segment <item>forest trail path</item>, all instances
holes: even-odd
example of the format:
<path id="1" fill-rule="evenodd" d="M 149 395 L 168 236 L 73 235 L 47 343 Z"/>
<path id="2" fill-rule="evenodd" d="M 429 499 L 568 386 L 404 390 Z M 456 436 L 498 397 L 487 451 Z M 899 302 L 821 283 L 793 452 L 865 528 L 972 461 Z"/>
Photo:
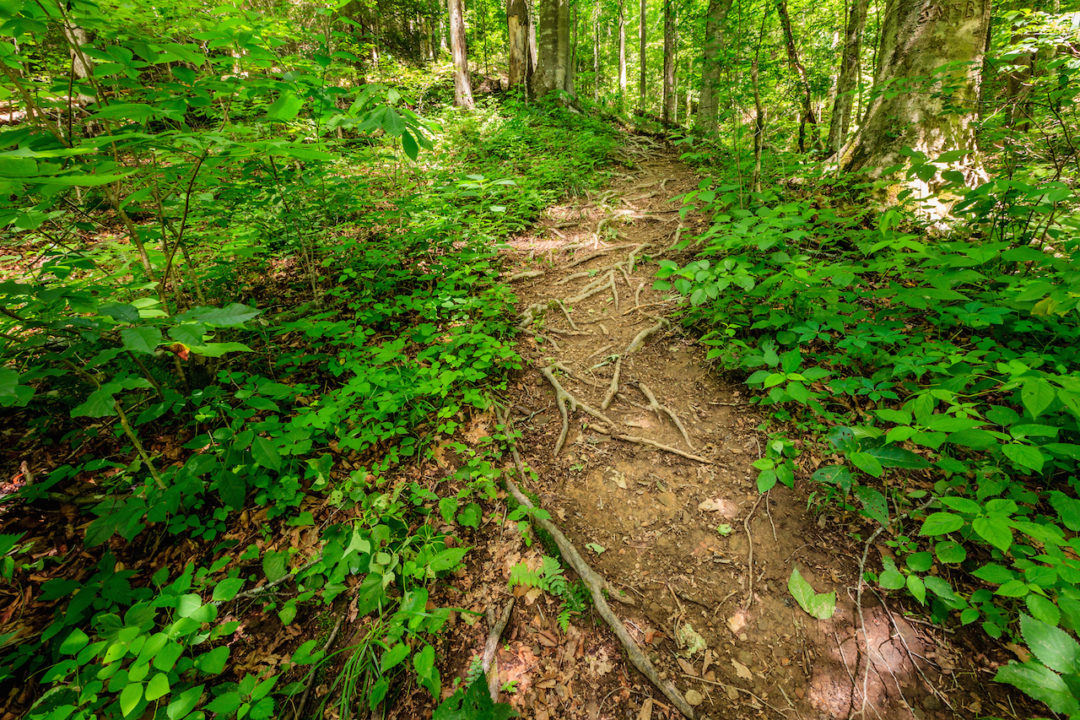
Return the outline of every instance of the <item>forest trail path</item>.
<path id="1" fill-rule="evenodd" d="M 862 600 L 869 643 L 864 642 L 854 602 L 860 546 L 821 528 L 798 494 L 779 486 L 764 497 L 757 492 L 752 464 L 763 452 L 758 415 L 735 386 L 726 385 L 709 370 L 704 347 L 679 333 L 664 317 L 679 299 L 651 288 L 659 259 L 669 253 L 681 221 L 676 197 L 696 187 L 699 179 L 672 152 L 635 141 L 627 145 L 631 165 L 604 191 L 550 210 L 542 226 L 510 243 L 508 275 L 519 298 L 525 332 L 520 348 L 528 363 L 521 383 L 511 390 L 511 421 L 524 434 L 519 443 L 526 464 L 539 473 L 538 483 L 527 487 L 598 573 L 635 600 L 635 605 L 611 604 L 641 648 L 705 718 L 846 718 L 862 709 L 862 687 L 867 689 L 866 719 L 970 717 L 946 705 L 972 702 L 965 692 L 953 697 L 958 659 L 898 614 L 883 610 L 868 587 Z M 611 650 L 620 681 L 596 676 L 595 686 L 609 691 L 603 701 L 574 699 L 574 689 L 536 683 L 513 700 L 530 718 L 676 717 L 661 694 Z M 838 591 L 835 617 L 821 622 L 801 611 L 786 587 L 793 564 L 819 592 Z M 515 623 L 533 632 L 557 632 L 554 619 L 519 601 Z M 582 680 L 597 673 L 597 658 L 580 658 Z M 556 396 L 556 383 L 568 393 L 566 430 Z M 874 660 L 866 674 L 866 646 Z M 612 668 L 600 658 L 601 675 Z M 913 667 L 915 655 L 929 659 Z"/>

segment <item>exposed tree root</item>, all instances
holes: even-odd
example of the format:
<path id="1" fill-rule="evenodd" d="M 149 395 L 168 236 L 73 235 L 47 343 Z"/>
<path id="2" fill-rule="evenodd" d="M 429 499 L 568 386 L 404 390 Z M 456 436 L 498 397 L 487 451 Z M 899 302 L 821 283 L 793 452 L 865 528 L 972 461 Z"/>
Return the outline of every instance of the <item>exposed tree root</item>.
<path id="1" fill-rule="evenodd" d="M 660 319 L 657 324 L 644 329 L 630 342 L 623 354 L 624 357 L 629 356 L 640 349 L 648 338 L 666 328 L 671 324 L 665 319 Z"/>
<path id="2" fill-rule="evenodd" d="M 687 227 L 680 223 L 676 229 L 673 241 L 671 245 L 667 247 L 664 251 L 665 254 L 675 249 L 678 244 L 679 245 L 681 232 Z"/>
<path id="3" fill-rule="evenodd" d="M 668 407 L 659 403 L 652 392 L 644 382 L 639 381 L 636 383 L 640 392 L 645 396 L 648 401 L 648 409 L 654 412 L 660 418 L 663 413 L 667 415 L 679 430 L 688 447 L 692 450 L 695 449 L 687 431 L 675 413 Z M 607 406 L 602 406 L 604 410 Z"/>
<path id="4" fill-rule="evenodd" d="M 618 392 L 621 372 L 621 363 L 622 359 L 620 356 L 616 361 L 614 372 L 609 386 L 601 405 L 601 410 L 607 410 Z"/>
<path id="5" fill-rule="evenodd" d="M 538 277 L 543 275 L 545 271 L 539 270 L 532 270 L 528 271 L 524 271 L 511 275 L 506 278 L 506 282 L 513 282 L 518 280 L 527 279 Z"/>
<path id="6" fill-rule="evenodd" d="M 555 285 L 563 285 L 581 278 L 593 276 L 593 271 L 581 271 L 567 276 L 555 282 Z"/>
<path id="7" fill-rule="evenodd" d="M 604 590 L 610 587 L 604 578 L 593 570 L 570 541 L 550 519 L 538 516 L 534 513 L 530 517 L 532 522 L 538 524 L 551 536 L 558 547 L 563 558 L 574 570 L 589 589 L 597 613 L 610 627 L 622 645 L 631 663 L 686 717 L 693 720 L 697 717 L 694 710 L 677 689 L 662 680 L 650 661 L 638 647 L 622 622 L 611 610 L 604 595 Z M 507 488 L 517 501 L 527 508 L 535 509 L 535 505 L 525 496 L 513 480 L 506 476 L 505 480 Z M 516 445 L 511 444 L 511 449 L 519 475 L 523 478 L 528 477 Z M 506 425 L 506 415 L 500 411 L 500 421 Z"/>
<path id="8" fill-rule="evenodd" d="M 621 441 L 647 445 L 679 456 L 697 462 L 705 464 L 713 464 L 709 459 L 690 453 L 672 447 L 647 438 L 637 436 L 625 435 L 613 433 L 611 437 Z"/>
<path id="9" fill-rule="evenodd" d="M 552 338 L 548 336 L 544 335 L 540 333 L 536 333 L 535 336 L 550 344 L 557 352 L 562 352 L 562 349 L 556 341 Z"/>
<path id="10" fill-rule="evenodd" d="M 565 266 L 571 268 L 602 256 L 612 251 L 619 249 L 624 249 L 631 246 L 627 244 L 620 244 L 603 247 L 596 251 L 572 261 Z"/>
<path id="11" fill-rule="evenodd" d="M 631 308 L 622 313 L 623 316 L 631 314 L 635 312 L 658 306 L 680 301 L 680 298 L 671 298 L 663 300 L 649 303 Z"/>
<path id="12" fill-rule="evenodd" d="M 606 384 L 583 377 L 561 362 L 557 361 L 553 363 L 554 367 L 567 375 L 577 381 L 595 388 L 605 389 L 609 386 Z"/>
<path id="13" fill-rule="evenodd" d="M 585 358 L 584 358 L 583 362 L 591 359 L 595 357 L 612 348 L 612 344 L 608 344 L 595 351 Z"/>
<path id="14" fill-rule="evenodd" d="M 616 285 L 614 270 L 611 270 L 608 275 L 609 281 L 609 286 L 613 296 L 615 312 L 618 312 L 619 306 L 619 298 Z"/>
<path id="15" fill-rule="evenodd" d="M 640 306 L 640 295 L 646 283 L 643 279 L 639 284 L 635 292 L 634 299 L 635 309 Z M 630 312 L 631 311 L 626 311 L 624 315 Z"/>
<path id="16" fill-rule="evenodd" d="M 613 267 L 619 270 L 628 288 L 633 288 L 629 276 L 623 263 L 618 263 Z"/>
<path id="17" fill-rule="evenodd" d="M 569 413 L 580 409 L 614 428 L 615 424 L 600 411 L 581 401 L 564 389 L 554 374 L 554 365 L 540 369 L 543 375 L 555 389 L 556 395 L 556 402 L 560 411 L 562 422 L 561 430 L 552 455 L 557 457 L 565 442 L 569 428 Z"/>
<path id="18" fill-rule="evenodd" d="M 608 288 L 613 281 L 613 271 L 609 271 L 607 275 L 602 276 L 592 283 L 591 283 L 581 290 L 574 296 L 566 298 L 565 302 L 571 305 L 577 304 L 590 297 Z"/>
<path id="19" fill-rule="evenodd" d="M 499 642 L 511 615 L 516 600 L 512 596 L 496 623 L 492 614 L 492 627 L 486 640 L 481 666 L 488 680 L 488 689 L 492 702 L 497 702 L 500 687 L 497 666 L 497 662 L 492 672 L 492 665 Z"/>
<path id="20" fill-rule="evenodd" d="M 566 307 L 560 299 L 553 299 L 551 302 L 555 304 L 562 312 L 571 328 L 576 331 L 581 330 L 575 323 Z"/>

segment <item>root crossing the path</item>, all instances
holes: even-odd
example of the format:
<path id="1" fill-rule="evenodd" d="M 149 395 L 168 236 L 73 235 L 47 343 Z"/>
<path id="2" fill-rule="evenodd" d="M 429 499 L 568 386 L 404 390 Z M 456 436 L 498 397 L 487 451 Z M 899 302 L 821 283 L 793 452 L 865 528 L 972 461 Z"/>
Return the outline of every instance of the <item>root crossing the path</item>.
<path id="1" fill-rule="evenodd" d="M 705 349 L 681 331 L 673 314 L 685 301 L 681 295 L 652 286 L 661 259 L 689 264 L 702 220 L 680 214 L 674 198 L 698 187 L 698 179 L 674 158 L 650 149 L 612 189 L 550 211 L 548 225 L 509 244 L 507 273 L 521 302 L 523 373 L 511 387 L 506 422 L 522 431 L 512 448 L 522 475 L 506 487 L 521 505 L 543 509 L 529 518 L 555 541 L 563 562 L 586 584 L 595 611 L 610 629 L 610 651 L 595 650 L 572 669 L 578 685 L 540 676 L 526 692 L 505 696 L 529 716 L 545 718 L 685 717 L 849 720 L 850 709 L 871 708 L 884 720 L 955 717 L 926 686 L 953 681 L 920 658 L 936 657 L 940 669 L 951 652 L 897 613 L 864 603 L 858 553 L 847 536 L 826 530 L 807 509 L 806 498 L 779 485 L 766 497 L 758 493 L 755 466 L 766 440 L 756 432 L 761 420 L 740 387 L 724 383 L 711 372 Z M 837 591 L 838 601 L 834 618 L 821 622 L 802 611 L 787 589 L 793 566 L 819 592 Z M 559 634 L 557 625 L 518 599 L 512 621 Z M 628 589 L 635 601 L 615 616 L 606 603 L 612 587 Z M 628 662 L 625 677 L 611 670 L 619 657 Z"/>

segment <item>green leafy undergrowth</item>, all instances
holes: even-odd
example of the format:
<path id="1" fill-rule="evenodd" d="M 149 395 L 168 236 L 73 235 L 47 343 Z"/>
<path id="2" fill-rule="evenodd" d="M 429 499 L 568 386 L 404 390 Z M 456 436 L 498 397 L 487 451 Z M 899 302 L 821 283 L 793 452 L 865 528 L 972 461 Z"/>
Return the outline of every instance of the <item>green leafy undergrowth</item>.
<path id="1" fill-rule="evenodd" d="M 465 417 L 484 409 L 518 359 L 513 350 L 512 296 L 496 279 L 499 239 L 526 224 L 561 193 L 592 185 L 615 139 L 592 120 L 572 126 L 564 110 L 488 105 L 467 118 L 448 113 L 431 133 L 443 146 L 413 165 L 390 150 L 418 155 L 400 132 L 374 145 L 358 146 L 348 134 L 327 154 L 290 162 L 248 158 L 214 175 L 215 194 L 197 198 L 190 215 L 191 282 L 164 294 L 156 276 L 171 258 L 151 253 L 148 272 L 122 242 L 51 255 L 32 277 L 0 283 L 0 302 L 4 307 L 0 402 L 12 420 L 29 428 L 18 455 L 39 453 L 34 480 L 4 500 L 17 514 L 61 526 L 74 520 L 85 545 L 35 561 L 52 545 L 39 528 L 5 526 L 0 542 L 4 579 L 31 586 L 36 609 L 0 636 L 0 681 L 18 686 L 41 681 L 31 718 L 278 717 L 307 683 L 308 673 L 334 673 L 331 683 L 341 717 L 383 704 L 404 671 L 437 699 L 442 689 L 433 645 L 449 611 L 427 608 L 431 583 L 460 567 L 469 548 L 446 532 L 477 529 L 497 478 L 489 449 L 457 448 L 463 461 L 450 496 L 438 484 L 404 479 L 398 469 L 454 434 Z M 281 664 L 256 673 L 236 672 L 234 650 L 252 610 L 271 620 L 264 633 L 345 604 L 364 621 L 364 632 L 328 654 L 312 639 Z M 301 111 L 307 100 L 292 96 L 276 112 L 297 131 L 315 126 Z M 537 164 L 529 153 L 557 143 L 563 148 Z M 385 101 L 363 111 L 391 122 Z M 34 241 L 33 230 L 15 229 L 9 242 Z M 84 572 L 73 574 L 65 559 L 82 556 Z M 67 218 L 59 208 L 49 222 L 62 225 Z M 45 456 L 67 459 L 49 468 Z M 421 133 L 416 119 L 401 125 Z"/>
<path id="2" fill-rule="evenodd" d="M 708 180 L 684 199 L 712 218 L 707 230 L 686 242 L 699 251 L 689 263 L 662 261 L 656 286 L 686 295 L 684 322 L 700 331 L 712 357 L 724 370 L 741 374 L 768 415 L 769 443 L 755 464 L 762 493 L 778 483 L 794 486 L 802 455 L 830 458 L 812 474 L 811 502 L 836 506 L 881 525 L 897 557 L 871 578 L 887 590 L 904 590 L 937 621 L 979 625 L 991 636 L 1028 644 L 1035 658 L 1003 668 L 997 679 L 1014 684 L 1060 713 L 1076 713 L 1075 667 L 1037 645 L 1032 636 L 1052 637 L 1056 653 L 1072 653 L 1080 626 L 1080 373 L 1078 303 L 1080 288 L 1080 243 L 1056 219 L 1060 205 L 1075 204 L 1076 197 L 1061 197 L 1061 183 L 1020 186 L 995 180 L 969 193 L 957 207 L 963 222 L 937 238 L 898 208 L 875 214 L 848 210 L 826 199 L 824 192 L 840 196 L 847 190 L 820 185 L 800 197 L 761 194 L 750 209 L 740 208 L 737 187 Z"/>

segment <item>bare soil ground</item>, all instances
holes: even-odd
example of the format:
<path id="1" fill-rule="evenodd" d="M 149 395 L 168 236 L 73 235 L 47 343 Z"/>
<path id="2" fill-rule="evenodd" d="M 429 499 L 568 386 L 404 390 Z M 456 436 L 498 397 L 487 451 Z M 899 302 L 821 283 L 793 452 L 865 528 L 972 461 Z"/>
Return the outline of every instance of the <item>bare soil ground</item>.
<path id="1" fill-rule="evenodd" d="M 507 272 L 520 299 L 526 333 L 520 348 L 529 365 L 511 392 L 511 420 L 524 435 L 518 446 L 539 480 L 530 490 L 594 568 L 634 604 L 612 604 L 637 644 L 704 718 L 965 718 L 986 715 L 1016 716 L 1006 689 L 990 682 L 1000 649 L 983 650 L 974 634 L 952 633 L 908 617 L 895 597 L 884 607 L 870 587 L 864 587 L 862 621 L 854 603 L 862 544 L 807 510 L 805 493 L 780 487 L 763 496 L 756 491 L 753 463 L 762 453 L 759 418 L 743 392 L 712 374 L 703 349 L 664 318 L 679 300 L 651 288 L 658 260 L 669 256 L 681 222 L 676 197 L 697 186 L 698 178 L 670 152 L 636 142 L 628 146 L 630 166 L 607 190 L 550 210 L 542 226 L 510 243 Z M 678 712 L 629 664 L 611 632 L 594 617 L 578 618 L 564 634 L 556 625 L 557 604 L 538 590 L 517 589 L 518 601 L 497 655 L 501 683 L 512 683 L 501 696 L 528 718 L 676 718 Z M 483 605 L 485 582 L 503 583 L 518 560 L 537 564 L 542 547 L 526 547 L 507 525 L 490 535 L 475 562 L 487 570 L 472 580 L 459 601 Z M 791 597 L 786 583 L 794 565 L 819 592 L 836 591 L 839 597 L 834 618 L 822 622 L 804 613 Z M 472 650 L 482 646 L 486 628 L 481 624 L 447 642 L 446 672 L 463 674 Z M 569 396 L 557 403 L 556 382 Z"/>

